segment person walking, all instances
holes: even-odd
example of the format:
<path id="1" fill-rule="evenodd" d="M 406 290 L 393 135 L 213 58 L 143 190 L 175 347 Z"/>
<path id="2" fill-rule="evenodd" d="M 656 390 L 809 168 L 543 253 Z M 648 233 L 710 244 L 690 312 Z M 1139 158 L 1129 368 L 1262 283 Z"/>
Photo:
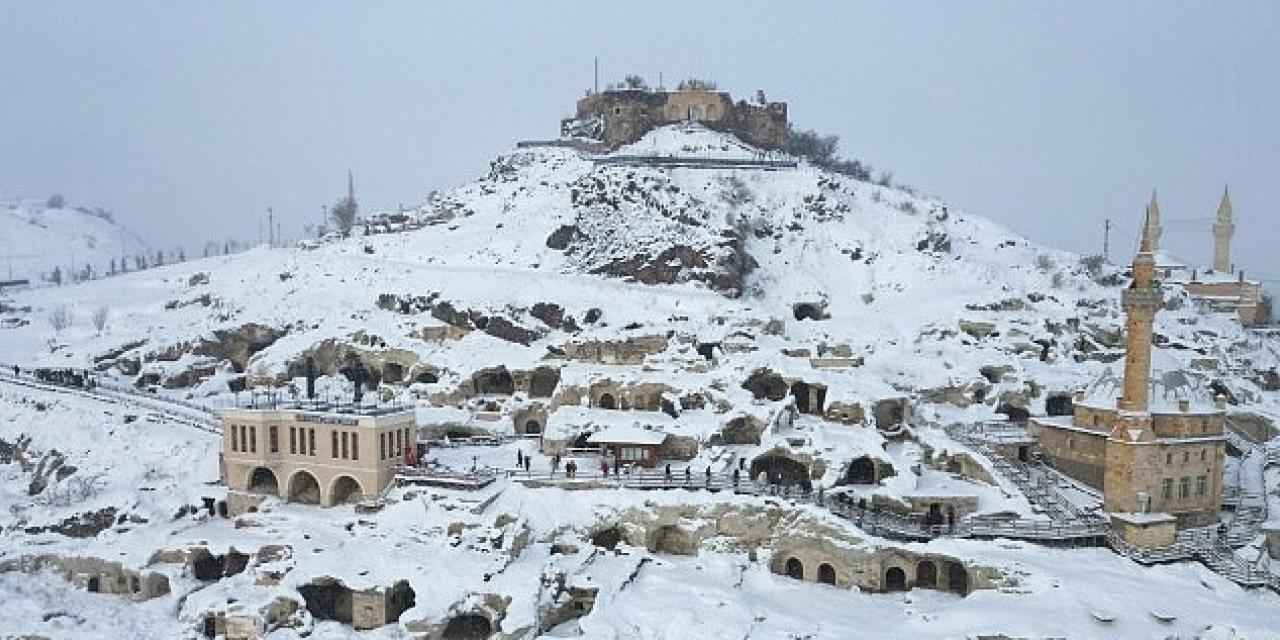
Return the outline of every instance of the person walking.
<path id="1" fill-rule="evenodd" d="M 517 468 L 523 467 L 523 456 L 522 452 L 518 448 L 517 453 Z"/>
<path id="2" fill-rule="evenodd" d="M 609 471 L 609 465 L 607 461 L 602 461 L 601 467 L 602 471 L 602 475 L 607 478 Z"/>
<path id="3" fill-rule="evenodd" d="M 709 465 L 705 468 L 705 479 L 706 487 L 709 489 L 711 485 L 711 469 Z"/>
<path id="4" fill-rule="evenodd" d="M 524 459 L 524 467 L 527 474 L 531 474 L 531 457 L 526 456 Z"/>
<path id="5" fill-rule="evenodd" d="M 668 462 L 665 467 L 664 477 L 665 483 L 669 485 L 671 482 L 672 475 L 671 466 Z"/>
<path id="6" fill-rule="evenodd" d="M 740 478 L 740 469 L 735 469 L 732 476 L 734 489 L 738 489 Z"/>
<path id="7" fill-rule="evenodd" d="M 686 466 L 684 470 L 685 480 L 685 485 L 689 485 L 691 482 L 691 473 L 690 468 Z"/>

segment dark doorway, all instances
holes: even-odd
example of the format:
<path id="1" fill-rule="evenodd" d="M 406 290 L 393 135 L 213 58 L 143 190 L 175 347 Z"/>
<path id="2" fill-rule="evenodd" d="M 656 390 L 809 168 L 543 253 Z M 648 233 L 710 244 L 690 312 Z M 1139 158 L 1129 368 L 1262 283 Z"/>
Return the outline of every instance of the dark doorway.
<path id="1" fill-rule="evenodd" d="M 269 469 L 262 467 L 254 468 L 250 478 L 248 490 L 253 493 L 277 496 L 279 495 L 278 481 L 274 473 Z"/>
<path id="2" fill-rule="evenodd" d="M 474 386 L 478 395 L 511 395 L 514 391 L 514 381 L 509 371 L 504 367 L 499 367 L 495 369 L 485 370 L 477 373 L 474 379 Z"/>
<path id="3" fill-rule="evenodd" d="M 824 316 L 820 309 L 815 305 L 807 303 L 800 303 L 793 306 L 793 316 L 797 321 L 804 320 L 811 320 L 815 321 L 824 319 Z"/>
<path id="4" fill-rule="evenodd" d="M 950 563 L 948 570 L 948 584 L 949 590 L 962 596 L 967 595 L 968 589 L 968 578 L 967 573 L 962 564 L 956 563 Z"/>
<path id="5" fill-rule="evenodd" d="M 1050 394 L 1046 400 L 1046 413 L 1050 416 L 1068 416 L 1073 414 L 1073 402 L 1070 394 Z"/>
<path id="6" fill-rule="evenodd" d="M 946 514 L 947 524 L 950 528 L 954 528 L 956 520 L 956 510 L 954 506 L 948 505 L 946 508 Z"/>
<path id="7" fill-rule="evenodd" d="M 900 568 L 896 567 L 892 567 L 887 570 L 885 576 L 885 591 L 906 591 L 906 576 L 904 571 Z"/>
<path id="8" fill-rule="evenodd" d="M 349 476 L 341 476 L 336 481 L 332 490 L 331 500 L 332 504 L 337 505 L 344 504 L 361 499 L 363 493 L 357 481 L 353 478 Z"/>
<path id="9" fill-rule="evenodd" d="M 846 481 L 851 484 L 864 485 L 876 484 L 875 471 L 875 462 L 868 456 L 855 459 L 851 462 L 846 473 Z"/>
<path id="10" fill-rule="evenodd" d="M 525 424 L 525 434 L 528 435 L 537 434 L 541 433 L 542 429 L 540 423 L 536 420 L 528 420 Z"/>
<path id="11" fill-rule="evenodd" d="M 836 583 L 836 575 L 834 567 L 830 564 L 826 563 L 821 563 L 818 569 L 817 582 L 834 586 Z"/>
<path id="12" fill-rule="evenodd" d="M 540 398 L 547 398 L 552 396 L 560 380 L 560 372 L 556 369 L 544 367 L 540 367 L 534 371 L 530 378 L 530 393 L 531 397 Z"/>
<path id="13" fill-rule="evenodd" d="M 803 382 L 796 382 L 791 385 L 791 393 L 795 400 L 795 404 L 798 411 L 806 414 L 811 412 L 810 393 L 810 389 L 809 385 Z"/>
<path id="14" fill-rule="evenodd" d="M 298 471 L 292 478 L 290 482 L 289 493 L 289 500 L 292 502 L 297 502 L 305 504 L 320 504 L 320 488 L 316 479 L 309 472 L 303 471 Z"/>
<path id="15" fill-rule="evenodd" d="M 942 524 L 943 520 L 942 509 L 940 503 L 934 503 L 929 506 L 929 510 L 925 519 L 925 525 L 930 526 Z"/>
<path id="16" fill-rule="evenodd" d="M 617 408 L 617 403 L 614 397 L 608 393 L 604 393 L 599 398 L 597 404 L 600 408 L 612 410 Z"/>
<path id="17" fill-rule="evenodd" d="M 303 597 L 307 609 L 317 620 L 332 620 L 346 624 L 351 624 L 353 617 L 352 591 L 344 585 L 336 581 L 322 579 L 298 587 L 299 594 Z"/>
<path id="18" fill-rule="evenodd" d="M 797 461 L 779 455 L 766 455 L 755 459 L 751 464 L 750 475 L 752 479 L 758 478 L 762 473 L 766 473 L 766 478 L 768 483 L 785 485 L 802 484 L 809 481 L 809 472 L 807 466 Z"/>
<path id="19" fill-rule="evenodd" d="M 442 640 L 484 640 L 490 637 L 493 631 L 490 621 L 483 616 L 476 614 L 469 614 L 453 617 L 447 624 L 441 636 Z"/>
<path id="20" fill-rule="evenodd" d="M 87 585 L 87 591 L 92 593 L 96 593 L 100 592 L 100 580 L 98 576 L 94 576 L 89 578 Z"/>
<path id="21" fill-rule="evenodd" d="M 203 629 L 203 633 L 204 637 L 211 639 L 215 638 L 217 634 L 217 621 L 216 616 L 209 615 L 204 618 Z"/>
<path id="22" fill-rule="evenodd" d="M 916 578 L 916 586 L 926 588 L 936 588 L 937 584 L 937 570 L 935 564 L 930 561 L 926 560 L 921 562 L 917 565 Z"/>
<path id="23" fill-rule="evenodd" d="M 785 572 L 788 577 L 798 580 L 803 580 L 804 575 L 803 564 L 798 558 L 789 558 L 785 565 Z"/>
<path id="24" fill-rule="evenodd" d="M 591 541 L 594 546 L 600 547 L 609 550 L 613 550 L 622 540 L 622 532 L 619 528 L 615 526 L 595 532 L 591 537 Z"/>
<path id="25" fill-rule="evenodd" d="M 1029 454 L 1029 447 L 1025 446 L 1018 446 L 1018 452 L 1017 457 L 1020 462 L 1029 462 L 1030 457 Z"/>

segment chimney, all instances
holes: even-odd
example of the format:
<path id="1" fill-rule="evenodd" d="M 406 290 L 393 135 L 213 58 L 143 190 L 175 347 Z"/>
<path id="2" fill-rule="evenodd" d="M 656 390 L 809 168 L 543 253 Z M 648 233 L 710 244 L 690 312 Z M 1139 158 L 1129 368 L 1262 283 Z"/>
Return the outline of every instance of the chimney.
<path id="1" fill-rule="evenodd" d="M 315 386 L 316 376 L 314 358 L 308 357 L 306 361 L 306 368 L 305 372 L 306 380 L 306 395 L 309 400 L 315 400 Z"/>
<path id="2" fill-rule="evenodd" d="M 1190 408 L 1190 401 L 1187 399 L 1178 399 L 1178 408 L 1180 412 L 1185 413 L 1189 412 Z"/>
<path id="3" fill-rule="evenodd" d="M 1245 274 L 1243 270 L 1242 269 L 1239 273 L 1239 283 L 1242 284 L 1245 282 Z"/>
<path id="4" fill-rule="evenodd" d="M 1225 396 L 1226 395 L 1218 394 L 1214 400 L 1216 410 L 1225 411 L 1227 404 L 1227 400 Z"/>

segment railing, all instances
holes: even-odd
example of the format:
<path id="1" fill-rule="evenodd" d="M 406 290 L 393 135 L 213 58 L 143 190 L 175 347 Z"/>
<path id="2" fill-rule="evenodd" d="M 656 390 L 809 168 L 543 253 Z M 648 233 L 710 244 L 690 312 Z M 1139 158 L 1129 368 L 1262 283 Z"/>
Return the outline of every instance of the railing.
<path id="1" fill-rule="evenodd" d="M 66 393 L 72 393 L 104 400 L 113 401 L 125 400 L 163 414 L 173 421 L 189 425 L 206 431 L 217 432 L 216 412 L 209 407 L 185 401 L 167 398 L 125 387 L 93 381 L 81 385 L 65 384 L 37 379 L 26 369 L 18 376 L 13 375 L 11 365 L 0 368 L 0 381 L 43 390 Z M 177 412 L 180 409 L 194 413 Z"/>

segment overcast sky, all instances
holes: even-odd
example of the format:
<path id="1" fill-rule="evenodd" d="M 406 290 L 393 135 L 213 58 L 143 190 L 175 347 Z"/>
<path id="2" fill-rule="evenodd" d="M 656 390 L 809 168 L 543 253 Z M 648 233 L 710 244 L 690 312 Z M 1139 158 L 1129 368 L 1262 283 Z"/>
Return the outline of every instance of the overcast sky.
<path id="1" fill-rule="evenodd" d="M 1209 226 L 1224 185 L 1229 182 L 1237 220 L 1234 258 L 1246 270 L 1280 279 L 1274 244 L 1280 231 L 1280 24 L 1278 2 L 722 2 L 525 2 L 42 2 L 0 3 L 0 194 L 40 197 L 59 191 L 71 202 L 107 206 L 154 244 L 197 248 L 210 238 L 256 238 L 258 221 L 269 205 L 285 220 L 286 235 L 296 235 L 345 189 L 346 169 L 355 171 L 358 197 L 364 210 L 419 202 L 430 189 L 451 187 L 486 173 L 489 160 L 523 138 L 551 137 L 592 79 L 592 57 L 600 56 L 603 83 L 633 71 L 655 81 L 700 75 L 742 96 L 762 87 L 771 99 L 788 101 L 796 125 L 840 135 L 843 153 L 892 171 L 896 178 L 976 214 L 996 219 L 1038 242 L 1078 252 L 1100 251 L 1104 218 L 1115 221 L 1112 259 L 1127 260 L 1149 192 L 1159 189 L 1167 250 L 1192 262 L 1210 261 Z"/>

